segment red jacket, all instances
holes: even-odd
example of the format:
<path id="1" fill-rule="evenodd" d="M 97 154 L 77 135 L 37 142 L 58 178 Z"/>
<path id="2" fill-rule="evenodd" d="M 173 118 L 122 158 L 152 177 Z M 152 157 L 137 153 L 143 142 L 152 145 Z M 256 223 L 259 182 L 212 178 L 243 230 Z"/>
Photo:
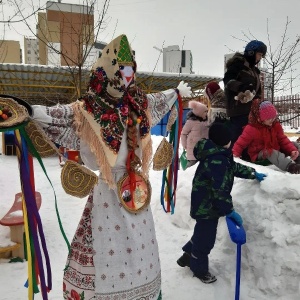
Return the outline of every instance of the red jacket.
<path id="1" fill-rule="evenodd" d="M 294 145 L 288 138 L 284 133 L 281 124 L 276 120 L 271 127 L 259 123 L 255 124 L 250 124 L 246 125 L 242 133 L 238 139 L 235 143 L 233 147 L 233 155 L 240 158 L 244 149 L 248 148 L 248 153 L 252 162 L 256 161 L 260 151 L 264 150 L 266 154 L 271 152 L 273 149 L 278 150 L 288 156 L 290 155 L 292 151 L 296 151 L 298 150 Z"/>

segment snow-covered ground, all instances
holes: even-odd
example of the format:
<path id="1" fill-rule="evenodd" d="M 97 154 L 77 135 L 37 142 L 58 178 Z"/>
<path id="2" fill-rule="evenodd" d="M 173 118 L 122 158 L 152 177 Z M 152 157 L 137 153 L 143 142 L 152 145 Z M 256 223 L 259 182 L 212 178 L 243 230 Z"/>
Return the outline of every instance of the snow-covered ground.
<path id="1" fill-rule="evenodd" d="M 242 246 L 242 262 L 240 300 L 300 300 L 300 175 L 293 175 L 282 172 L 273 166 L 265 167 L 243 162 L 248 165 L 255 166 L 259 172 L 267 173 L 268 177 L 261 184 L 255 180 L 236 179 L 232 193 L 235 209 L 242 215 L 247 236 L 247 243 Z M 180 268 L 175 262 L 182 253 L 181 247 L 187 242 L 193 231 L 194 222 L 189 216 L 191 183 L 196 167 L 194 166 L 185 171 L 179 170 L 179 176 L 175 214 L 170 216 L 164 212 L 160 203 L 160 189 L 162 172 L 151 171 L 150 175 L 153 191 L 151 204 L 155 221 L 162 268 L 162 288 L 164 300 L 198 299 L 209 300 L 225 300 L 234 299 L 235 287 L 236 245 L 231 242 L 224 217 L 220 219 L 216 244 L 210 255 L 210 271 L 219 279 L 214 283 L 207 286 L 194 277 L 188 268 Z M 51 261 L 53 280 L 53 289 L 49 295 L 49 299 L 54 300 L 62 299 L 62 279 L 67 253 L 67 247 L 60 232 L 55 211 L 53 190 L 37 161 L 34 160 L 36 190 L 42 194 L 42 205 L 40 211 Z M 68 240 L 72 239 L 83 209 L 86 199 L 78 199 L 65 194 L 60 183 L 61 168 L 56 157 L 43 160 L 57 196 L 60 215 Z M 27 290 L 24 286 L 27 276 L 27 263 L 8 263 L 8 259 L 0 259 L 0 300 L 27 300 Z M 0 155 L 1 168 L 0 175 L 0 219 L 6 213 L 13 203 L 15 193 L 20 192 L 19 171 L 16 157 Z M 9 228 L 0 225 L 0 246 L 10 245 Z M 156 149 L 162 137 L 153 136 L 153 148 Z M 41 295 L 37 294 L 34 299 L 42 299 Z"/>

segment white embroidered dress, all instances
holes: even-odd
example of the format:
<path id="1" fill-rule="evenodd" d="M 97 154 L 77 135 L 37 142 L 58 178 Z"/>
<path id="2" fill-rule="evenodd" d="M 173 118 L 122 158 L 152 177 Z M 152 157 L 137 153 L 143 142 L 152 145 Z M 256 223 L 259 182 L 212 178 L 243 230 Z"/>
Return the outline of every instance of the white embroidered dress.
<path id="1" fill-rule="evenodd" d="M 101 179 L 100 173 L 98 183 L 91 192 L 71 244 L 71 249 L 67 261 L 67 267 L 64 274 L 63 288 L 64 299 L 82 299 L 114 300 L 119 299 L 130 300 L 161 299 L 161 271 L 153 218 L 150 206 L 137 213 L 130 213 L 121 205 L 116 188 L 109 189 L 107 183 Z M 73 115 L 71 105 L 62 105 L 54 107 L 34 106 L 34 119 L 39 122 L 49 136 L 57 143 L 63 146 L 71 148 L 77 148 L 79 144 L 71 125 Z M 160 93 L 147 95 L 152 122 L 152 126 L 156 125 L 171 108 L 177 99 L 177 93 L 173 89 Z M 115 167 L 112 169 L 115 182 L 122 178 L 126 171 L 127 145 L 125 130 Z M 98 169 L 95 157 L 86 143 L 81 139 L 80 144 L 80 155 L 85 165 L 94 171 Z M 141 157 L 141 146 L 136 153 Z"/>

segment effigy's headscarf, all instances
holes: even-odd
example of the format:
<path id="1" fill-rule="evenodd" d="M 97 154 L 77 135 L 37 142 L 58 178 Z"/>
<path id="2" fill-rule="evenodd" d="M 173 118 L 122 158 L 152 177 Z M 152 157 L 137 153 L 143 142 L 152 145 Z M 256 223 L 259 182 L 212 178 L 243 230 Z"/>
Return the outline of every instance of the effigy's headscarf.
<path id="1" fill-rule="evenodd" d="M 126 89 L 119 67 L 126 66 L 132 66 L 135 73 L 136 71 L 136 64 L 132 50 L 128 42 L 126 35 L 121 35 L 109 43 L 103 50 L 101 56 L 94 65 L 91 72 L 88 88 L 86 94 L 82 97 L 81 102 L 77 102 L 74 108 L 78 134 L 83 139 L 90 145 L 92 151 L 96 156 L 101 173 L 101 177 L 107 182 L 110 187 L 116 186 L 112 177 L 111 168 L 115 165 L 124 133 L 127 129 L 127 142 L 129 153 L 128 161 L 131 160 L 132 168 L 136 169 L 141 165 L 143 175 L 148 176 L 152 148 L 150 136 L 150 127 L 148 113 L 148 104 L 146 96 L 135 84 L 135 77 Z M 137 137 L 141 137 L 142 157 L 141 162 L 134 153 L 137 147 Z M 139 123 L 138 127 L 135 125 Z"/>

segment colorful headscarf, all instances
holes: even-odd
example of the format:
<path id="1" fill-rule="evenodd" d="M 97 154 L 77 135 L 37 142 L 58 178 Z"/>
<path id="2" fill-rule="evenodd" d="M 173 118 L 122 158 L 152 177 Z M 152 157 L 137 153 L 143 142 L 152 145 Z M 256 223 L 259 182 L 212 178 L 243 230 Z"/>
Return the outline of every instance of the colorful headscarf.
<path id="1" fill-rule="evenodd" d="M 248 121 L 251 126 L 256 127 L 260 131 L 260 135 L 263 137 L 264 145 L 263 154 L 263 158 L 266 158 L 273 151 L 274 145 L 273 143 L 277 140 L 276 133 L 277 132 L 273 129 L 275 122 L 279 122 L 276 119 L 271 127 L 263 124 L 260 118 L 260 107 L 262 103 L 268 102 L 270 101 L 263 101 L 259 99 L 254 99 L 252 102 L 251 109 L 249 114 Z"/>
<path id="2" fill-rule="evenodd" d="M 112 41 L 104 48 L 101 56 L 94 65 L 92 70 L 88 87 L 86 94 L 82 98 L 83 102 L 79 103 L 74 107 L 78 128 L 78 133 L 81 138 L 87 141 L 96 157 L 102 176 L 111 187 L 115 185 L 112 176 L 111 169 L 115 164 L 125 130 L 128 130 L 129 126 L 139 123 L 139 135 L 142 140 L 142 147 L 143 155 L 141 163 L 143 173 L 147 176 L 151 156 L 150 147 L 150 127 L 148 113 L 148 104 L 146 96 L 135 84 L 135 79 L 133 79 L 130 85 L 126 88 L 120 71 L 120 66 L 126 66 L 131 65 L 135 72 L 136 64 L 134 57 L 133 52 L 128 42 L 126 35 L 121 35 Z M 131 140 L 126 142 L 130 144 Z"/>

